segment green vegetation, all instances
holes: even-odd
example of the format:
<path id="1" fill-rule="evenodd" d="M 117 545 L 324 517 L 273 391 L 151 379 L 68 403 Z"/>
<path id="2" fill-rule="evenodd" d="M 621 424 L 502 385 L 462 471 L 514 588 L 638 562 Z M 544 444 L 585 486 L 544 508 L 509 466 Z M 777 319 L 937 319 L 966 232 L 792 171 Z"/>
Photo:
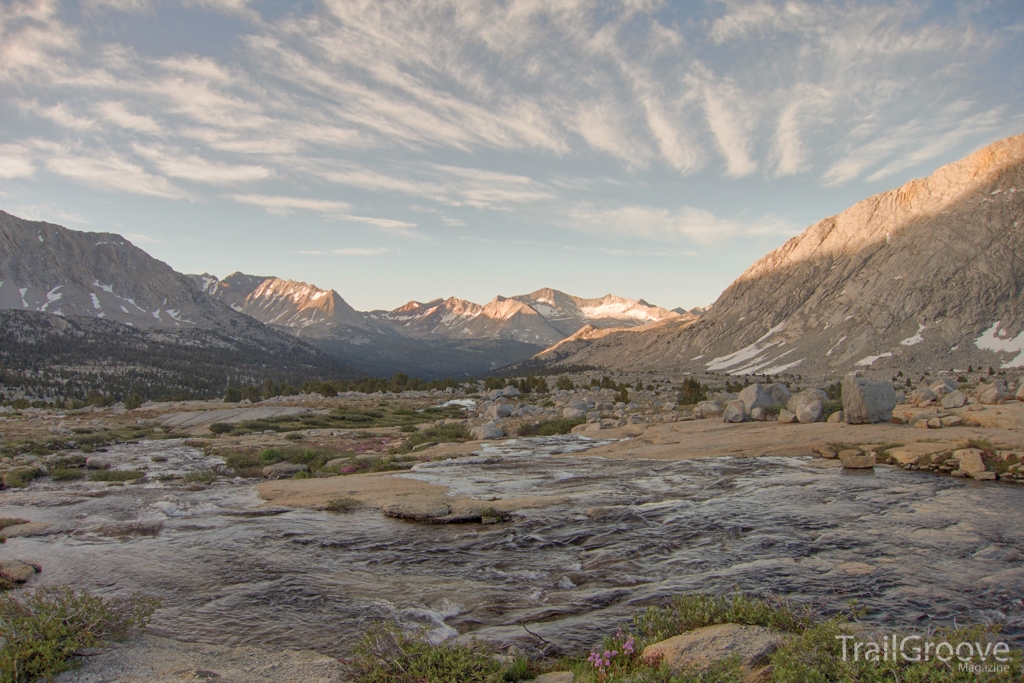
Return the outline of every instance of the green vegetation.
<path id="1" fill-rule="evenodd" d="M 319 429 L 328 428 L 339 429 L 396 427 L 410 431 L 416 425 L 441 419 L 462 417 L 463 410 L 460 406 L 430 407 L 417 411 L 402 407 L 385 404 L 372 408 L 352 406 L 342 406 L 327 414 L 303 414 L 256 420 L 250 420 L 232 424 L 214 423 L 208 427 L 213 434 L 241 435 L 256 432 L 273 431 L 285 434 L 307 429 Z"/>
<path id="2" fill-rule="evenodd" d="M 324 508 L 327 511 L 338 513 L 344 513 L 352 511 L 362 506 L 362 502 L 357 499 L 349 497 L 339 497 L 328 500 Z"/>
<path id="3" fill-rule="evenodd" d="M 416 460 L 413 456 L 365 454 L 359 455 L 350 451 L 341 451 L 329 448 L 304 448 L 295 446 L 280 448 L 268 448 L 257 452 L 247 451 L 222 453 L 226 463 L 227 473 L 231 476 L 250 478 L 262 477 L 262 471 L 265 466 L 283 462 L 307 465 L 311 472 L 304 476 L 329 476 L 404 469 L 409 469 Z M 334 464 L 329 469 L 325 467 L 329 462 L 341 460 L 340 464 Z"/>
<path id="4" fill-rule="evenodd" d="M 707 400 L 708 387 L 694 378 L 687 378 L 679 392 L 678 401 L 679 405 L 694 405 L 702 401 Z"/>
<path id="5" fill-rule="evenodd" d="M 575 389 L 575 385 L 572 381 L 568 376 L 562 376 L 557 380 L 556 387 L 557 389 L 565 391 L 571 391 Z"/>
<path id="6" fill-rule="evenodd" d="M 25 524 L 29 522 L 29 520 L 18 518 L 0 518 L 0 531 L 8 527 L 18 525 Z"/>
<path id="7" fill-rule="evenodd" d="M 211 483 L 217 479 L 218 473 L 214 470 L 210 469 L 208 470 L 193 471 L 185 474 L 182 478 L 182 483 Z"/>
<path id="8" fill-rule="evenodd" d="M 556 419 L 548 420 L 533 424 L 521 424 L 518 430 L 517 435 L 521 437 L 536 436 L 552 436 L 570 433 L 574 427 L 587 422 L 584 418 L 569 419 L 567 418 L 558 418 Z"/>
<path id="9" fill-rule="evenodd" d="M 13 488 L 26 488 L 33 479 L 44 476 L 42 470 L 32 467 L 21 467 L 10 470 L 3 475 L 3 482 L 5 486 Z"/>
<path id="10" fill-rule="evenodd" d="M 145 628 L 160 601 L 135 594 L 127 598 L 104 599 L 69 587 L 56 586 L 40 588 L 17 596 L 13 594 L 0 595 L 0 680 L 4 683 L 27 683 L 38 680 L 48 680 L 73 666 L 72 658 L 87 649 L 103 646 L 111 641 L 124 641 L 133 628 Z"/>
<path id="11" fill-rule="evenodd" d="M 466 427 L 460 424 L 446 424 L 433 426 L 425 430 L 415 432 L 398 448 L 391 452 L 396 453 L 407 453 L 411 451 L 417 446 L 428 443 L 448 443 L 452 442 L 459 443 L 471 440 L 472 436 Z"/>
<path id="12" fill-rule="evenodd" d="M 365 633 L 356 648 L 351 664 L 356 681 L 363 683 L 500 683 L 516 680 L 529 671 L 525 661 L 506 664 L 496 660 L 488 646 L 475 642 L 460 644 L 448 642 L 437 645 L 428 644 L 421 635 L 407 635 L 396 624 L 389 622 L 371 626 Z"/>
<path id="13" fill-rule="evenodd" d="M 821 419 L 826 419 L 833 414 L 843 410 L 842 399 L 832 399 L 823 403 L 823 407 Z"/>
<path id="14" fill-rule="evenodd" d="M 89 474 L 89 480 L 97 482 L 124 482 L 144 478 L 145 472 L 141 470 L 107 470 L 98 470 Z"/>
<path id="15" fill-rule="evenodd" d="M 50 476 L 56 481 L 69 481 L 79 479 L 85 477 L 85 473 L 82 469 L 76 468 L 52 468 L 49 472 Z"/>
<path id="16" fill-rule="evenodd" d="M 875 641 L 875 636 L 853 620 L 862 615 L 856 608 L 824 619 L 813 608 L 797 606 L 780 599 L 759 599 L 737 594 L 725 597 L 700 594 L 675 597 L 668 605 L 651 607 L 638 614 L 587 657 L 573 657 L 537 663 L 523 658 L 504 662 L 476 643 L 429 645 L 418 635 L 405 634 L 393 622 L 374 625 L 364 634 L 352 663 L 357 682 L 364 683 L 447 683 L 451 681 L 497 682 L 527 679 L 543 671 L 572 671 L 577 683 L 739 683 L 753 679 L 737 657 L 725 657 L 701 669 L 670 670 L 660 658 L 642 656 L 645 646 L 694 629 L 726 623 L 766 627 L 782 634 L 786 642 L 772 654 L 757 680 L 775 683 L 956 683 L 1018 680 L 1022 673 L 1020 652 L 1011 652 L 1007 670 L 991 673 L 963 670 L 954 656 L 948 663 L 934 657 L 916 662 L 889 657 L 890 661 L 843 658 L 843 641 L 837 637 L 856 634 L 861 641 Z M 996 643 L 995 631 L 986 627 L 971 627 L 941 630 L 928 635 L 931 642 L 968 643 L 984 648 Z"/>

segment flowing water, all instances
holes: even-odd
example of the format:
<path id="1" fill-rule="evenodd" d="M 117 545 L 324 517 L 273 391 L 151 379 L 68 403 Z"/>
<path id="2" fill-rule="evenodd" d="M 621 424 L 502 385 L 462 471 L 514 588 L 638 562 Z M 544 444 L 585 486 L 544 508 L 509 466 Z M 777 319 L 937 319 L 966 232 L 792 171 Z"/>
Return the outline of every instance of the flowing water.
<path id="1" fill-rule="evenodd" d="M 497 525 L 430 525 L 390 519 L 369 508 L 345 514 L 262 507 L 251 480 L 222 481 L 198 491 L 156 483 L 113 488 L 101 483 L 39 484 L 0 496 L 0 515 L 54 523 L 62 532 L 47 536 L 10 539 L 0 553 L 44 566 L 36 583 L 71 584 L 111 595 L 139 591 L 164 599 L 153 623 L 156 632 L 184 640 L 269 647 L 308 647 L 330 654 L 345 655 L 367 620 L 387 618 L 426 626 L 435 640 L 469 632 L 485 638 L 538 643 L 520 624 L 567 651 L 590 647 L 642 605 L 690 591 L 771 593 L 837 610 L 852 598 L 870 610 L 867 619 L 887 626 L 920 628 L 966 622 L 999 622 L 1018 647 L 1024 639 L 1024 488 L 992 483 L 983 484 L 880 467 L 868 475 L 816 468 L 799 458 L 707 459 L 684 461 L 627 461 L 566 454 L 595 444 L 579 436 L 502 441 L 476 456 L 421 465 L 405 475 L 451 487 L 455 493 L 481 498 L 550 494 L 566 497 L 564 505 L 519 512 L 511 522 Z M 202 454 L 174 441 L 115 446 L 107 455 L 124 467 L 145 462 L 151 471 L 185 471 L 209 464 Z"/>

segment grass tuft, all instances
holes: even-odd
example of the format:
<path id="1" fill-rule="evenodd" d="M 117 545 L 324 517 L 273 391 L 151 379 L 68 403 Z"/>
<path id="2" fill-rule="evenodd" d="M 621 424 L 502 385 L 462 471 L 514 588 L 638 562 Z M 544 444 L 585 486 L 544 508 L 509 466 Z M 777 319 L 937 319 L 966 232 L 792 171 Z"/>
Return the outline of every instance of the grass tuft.
<path id="1" fill-rule="evenodd" d="M 98 470 L 89 474 L 89 480 L 97 482 L 123 482 L 142 478 L 145 476 L 145 472 L 141 470 Z"/>

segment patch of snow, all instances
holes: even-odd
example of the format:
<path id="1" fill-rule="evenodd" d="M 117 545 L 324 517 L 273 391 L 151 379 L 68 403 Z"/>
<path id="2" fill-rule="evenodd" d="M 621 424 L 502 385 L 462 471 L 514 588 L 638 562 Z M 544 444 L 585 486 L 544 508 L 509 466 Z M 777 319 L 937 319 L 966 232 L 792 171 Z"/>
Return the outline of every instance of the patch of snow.
<path id="1" fill-rule="evenodd" d="M 835 345 L 826 353 L 826 356 L 830 356 L 833 352 L 847 337 L 844 335 L 841 339 L 837 341 Z"/>
<path id="2" fill-rule="evenodd" d="M 97 279 L 93 284 L 93 285 L 100 288 L 104 291 L 108 293 L 113 293 L 113 285 L 101 285 Z"/>
<path id="3" fill-rule="evenodd" d="M 21 288 L 18 290 L 20 293 L 23 307 L 28 309 L 28 304 L 26 300 L 25 299 L 25 295 L 27 291 L 27 288 Z"/>
<path id="4" fill-rule="evenodd" d="M 704 357 L 704 354 L 702 354 L 698 356 L 691 359 L 693 361 L 698 360 Z"/>
<path id="5" fill-rule="evenodd" d="M 893 356 L 892 352 L 886 352 L 881 354 L 873 356 L 868 356 L 858 361 L 857 361 L 856 365 L 861 366 L 870 366 L 879 359 Z"/>
<path id="6" fill-rule="evenodd" d="M 764 356 L 757 358 L 753 363 L 741 368 L 730 372 L 730 374 L 739 375 L 753 374 L 759 372 L 764 368 L 776 362 L 797 349 L 791 349 L 770 360 L 765 360 Z"/>
<path id="7" fill-rule="evenodd" d="M 919 328 L 917 332 L 914 336 L 907 338 L 901 341 L 901 345 L 907 346 L 911 346 L 919 343 L 923 341 L 922 333 L 926 328 L 926 326 L 922 324 L 919 324 Z"/>
<path id="8" fill-rule="evenodd" d="M 159 309 L 152 311 L 152 315 L 155 319 L 160 320 L 160 313 Z"/>
<path id="9" fill-rule="evenodd" d="M 787 364 L 774 366 L 763 370 L 761 374 L 774 375 L 779 374 L 788 370 L 802 363 L 804 359 L 801 359 Z"/>
<path id="10" fill-rule="evenodd" d="M 98 298 L 94 293 L 90 293 L 90 295 L 94 309 L 99 310 L 102 308 L 101 304 Z"/>
<path id="11" fill-rule="evenodd" d="M 957 350 L 959 345 L 955 345 L 951 347 L 950 350 L 953 351 Z"/>
<path id="12" fill-rule="evenodd" d="M 550 306 L 538 303 L 535 302 L 532 307 L 543 317 L 550 317 L 558 313 L 558 310 Z"/>
<path id="13" fill-rule="evenodd" d="M 147 312 L 146 309 L 144 309 L 136 304 L 134 300 L 130 298 L 119 297 L 135 306 L 135 308 L 144 313 Z"/>
<path id="14" fill-rule="evenodd" d="M 165 312 L 176 321 L 180 321 L 179 315 L 179 311 L 177 310 L 168 309 Z"/>
<path id="15" fill-rule="evenodd" d="M 973 342 L 979 349 L 993 351 L 1001 353 L 1017 353 L 1014 357 L 1001 364 L 1002 368 L 1024 367 L 1024 330 L 1014 338 L 1005 338 L 1007 332 L 1000 327 L 1002 321 L 997 321 Z"/>
<path id="16" fill-rule="evenodd" d="M 761 342 L 784 328 L 786 320 L 772 328 L 760 338 L 750 345 L 731 354 L 725 356 L 714 358 L 705 365 L 710 370 L 715 371 L 735 366 L 754 359 L 760 354 L 772 347 L 778 345 L 779 342 L 774 342 L 763 347 L 759 346 Z"/>
<path id="17" fill-rule="evenodd" d="M 38 240 L 42 243 L 45 242 L 44 238 L 40 233 L 38 236 Z"/>
<path id="18" fill-rule="evenodd" d="M 120 305 L 120 309 L 126 314 L 130 314 L 130 313 L 126 307 L 122 305 Z"/>
<path id="19" fill-rule="evenodd" d="M 58 285 L 46 294 L 47 302 L 40 307 L 40 311 L 46 311 L 47 307 L 52 303 L 61 299 L 62 298 L 62 294 L 56 291 L 62 287 L 62 285 Z"/>

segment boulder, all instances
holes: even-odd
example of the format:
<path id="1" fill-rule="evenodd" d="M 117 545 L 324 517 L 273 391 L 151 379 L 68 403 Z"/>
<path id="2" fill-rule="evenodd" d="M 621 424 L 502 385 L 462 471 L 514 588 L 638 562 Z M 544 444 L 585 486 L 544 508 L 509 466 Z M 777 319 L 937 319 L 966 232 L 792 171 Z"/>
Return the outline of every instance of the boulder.
<path id="1" fill-rule="evenodd" d="M 286 462 L 282 462 L 271 465 L 265 466 L 262 471 L 265 478 L 278 479 L 292 476 L 300 472 L 309 471 L 309 467 L 304 464 Z"/>
<path id="2" fill-rule="evenodd" d="M 37 573 L 36 567 L 18 560 L 6 560 L 0 562 L 0 576 L 11 582 L 18 583 L 25 583 Z"/>
<path id="3" fill-rule="evenodd" d="M 876 381 L 849 375 L 843 379 L 842 389 L 843 409 L 846 422 L 850 424 L 863 424 L 889 421 L 896 405 L 895 389 L 892 383 L 887 381 Z"/>
<path id="4" fill-rule="evenodd" d="M 998 476 L 995 472 L 984 471 L 986 472 L 979 472 L 971 476 L 976 480 L 981 481 L 990 481 L 997 480 Z"/>
<path id="5" fill-rule="evenodd" d="M 830 423 L 840 423 L 844 421 L 844 414 L 841 410 L 833 413 L 828 417 L 827 422 Z"/>
<path id="6" fill-rule="evenodd" d="M 738 399 L 744 403 L 745 411 L 751 415 L 754 408 L 766 408 L 773 407 L 775 404 L 771 396 L 760 383 L 756 383 L 744 388 L 739 394 Z"/>
<path id="7" fill-rule="evenodd" d="M 782 409 L 779 414 L 778 421 L 782 423 L 788 424 L 797 422 L 797 417 L 794 413 L 787 409 Z"/>
<path id="8" fill-rule="evenodd" d="M 782 406 L 786 406 L 792 395 L 790 391 L 784 384 L 778 383 L 769 384 L 766 389 L 775 405 Z"/>
<path id="9" fill-rule="evenodd" d="M 942 396 L 958 389 L 958 384 L 951 378 L 945 377 L 932 384 L 930 388 L 935 392 L 937 396 Z"/>
<path id="10" fill-rule="evenodd" d="M 50 523 L 40 522 L 28 522 L 23 524 L 12 525 L 0 530 L 0 537 L 14 538 L 15 537 L 24 537 L 43 536 L 53 534 L 59 529 Z"/>
<path id="11" fill-rule="evenodd" d="M 698 403 L 694 410 L 694 416 L 700 419 L 704 419 L 721 416 L 723 412 L 722 406 L 715 401 L 703 401 Z"/>
<path id="12" fill-rule="evenodd" d="M 940 429 L 944 426 L 941 418 L 935 417 L 926 420 L 926 424 L 929 429 Z"/>
<path id="13" fill-rule="evenodd" d="M 791 396 L 787 403 L 786 408 L 795 414 L 797 413 L 797 408 L 803 404 L 817 401 L 823 404 L 828 401 L 828 397 L 826 393 L 819 389 L 807 389 Z"/>
<path id="14" fill-rule="evenodd" d="M 511 386 L 506 386 L 501 392 L 502 396 L 511 398 L 520 396 L 519 390 L 515 387 Z"/>
<path id="15" fill-rule="evenodd" d="M 922 408 L 930 405 L 938 399 L 938 396 L 928 387 L 917 388 L 910 396 L 910 403 Z"/>
<path id="16" fill-rule="evenodd" d="M 869 469 L 874 467 L 876 463 L 876 457 L 874 452 L 864 453 L 855 449 L 850 449 L 839 452 L 839 458 L 844 469 Z"/>
<path id="17" fill-rule="evenodd" d="M 577 419 L 585 417 L 586 411 L 578 408 L 568 407 L 563 410 L 562 414 L 565 419 Z"/>
<path id="18" fill-rule="evenodd" d="M 487 409 L 484 416 L 491 419 L 503 418 L 510 417 L 515 409 L 511 403 L 496 403 Z"/>
<path id="19" fill-rule="evenodd" d="M 502 438 L 504 436 L 504 432 L 503 428 L 496 425 L 488 424 L 472 428 L 471 433 L 474 439 L 479 440 L 490 440 Z"/>
<path id="20" fill-rule="evenodd" d="M 966 449 L 960 449 L 953 452 L 952 458 L 958 461 L 959 465 L 959 471 L 970 476 L 986 471 L 986 467 L 982 458 L 982 451 L 978 449 L 970 448 Z"/>
<path id="21" fill-rule="evenodd" d="M 962 426 L 964 425 L 964 421 L 961 417 L 957 416 L 948 416 L 940 418 L 943 427 L 949 427 Z"/>
<path id="22" fill-rule="evenodd" d="M 726 423 L 740 423 L 746 420 L 748 416 L 746 412 L 745 402 L 738 399 L 732 400 L 727 403 L 723 412 L 723 418 Z"/>
<path id="23" fill-rule="evenodd" d="M 939 443 L 916 442 L 890 449 L 888 452 L 890 457 L 898 463 L 903 465 L 914 464 L 918 464 L 922 459 L 948 451 L 949 446 Z"/>
<path id="24" fill-rule="evenodd" d="M 965 393 L 959 389 L 955 389 L 944 396 L 941 401 L 942 408 L 951 409 L 963 407 L 967 402 L 967 397 Z"/>
<path id="25" fill-rule="evenodd" d="M 677 673 L 687 669 L 703 669 L 720 660 L 737 655 L 744 667 L 750 668 L 764 664 L 785 640 L 784 634 L 762 627 L 727 623 L 699 628 L 647 646 L 641 655 L 646 659 L 660 658 L 664 666 Z"/>
<path id="26" fill-rule="evenodd" d="M 98 456 L 89 456 L 86 460 L 86 467 L 90 469 L 107 469 L 111 467 L 111 463 L 109 459 Z"/>
<path id="27" fill-rule="evenodd" d="M 814 423 L 819 421 L 823 412 L 823 405 L 821 401 L 816 400 L 798 405 L 796 412 L 797 420 L 802 424 Z"/>
<path id="28" fill-rule="evenodd" d="M 1020 401 L 1024 401 L 1024 382 L 1021 382 L 1017 391 L 1015 395 L 1016 400 Z"/>
<path id="29" fill-rule="evenodd" d="M 1013 397 L 1008 388 L 1005 381 L 997 380 L 990 384 L 983 384 L 979 385 L 977 393 L 979 402 L 984 405 L 994 405 L 1000 403 Z"/>
<path id="30" fill-rule="evenodd" d="M 763 407 L 758 406 L 754 408 L 750 411 L 750 416 L 752 420 L 759 421 L 767 421 L 771 415 L 768 409 Z"/>

